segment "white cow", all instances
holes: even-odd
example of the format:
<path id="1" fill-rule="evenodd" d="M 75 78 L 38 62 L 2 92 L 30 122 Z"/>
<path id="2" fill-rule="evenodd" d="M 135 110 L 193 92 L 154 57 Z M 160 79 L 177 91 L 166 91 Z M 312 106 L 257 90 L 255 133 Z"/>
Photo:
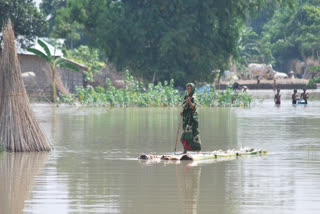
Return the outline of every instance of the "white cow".
<path id="1" fill-rule="evenodd" d="M 268 65 L 264 64 L 258 64 L 252 63 L 248 65 L 248 72 L 250 79 L 256 79 L 258 77 L 259 79 L 263 79 L 264 78 L 269 79 L 271 77 L 273 69 L 271 64 Z"/>
<path id="2" fill-rule="evenodd" d="M 287 79 L 288 77 L 289 76 L 285 73 L 279 72 L 275 72 L 273 76 L 274 79 Z"/>

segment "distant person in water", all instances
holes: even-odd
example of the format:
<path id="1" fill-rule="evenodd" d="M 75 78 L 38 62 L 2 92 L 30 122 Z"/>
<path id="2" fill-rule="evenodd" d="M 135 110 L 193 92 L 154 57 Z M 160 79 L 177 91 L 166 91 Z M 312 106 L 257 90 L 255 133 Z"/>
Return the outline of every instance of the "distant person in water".
<path id="1" fill-rule="evenodd" d="M 280 90 L 278 87 L 277 91 L 277 95 L 276 93 L 274 98 L 275 104 L 279 105 L 280 103 L 281 105 L 281 99 Z"/>
<path id="2" fill-rule="evenodd" d="M 181 115 L 183 118 L 183 132 L 181 138 L 181 143 L 183 144 L 184 148 L 184 153 L 188 153 L 186 152 L 190 150 L 193 151 L 201 151 L 200 131 L 199 130 L 199 120 L 197 110 L 197 104 L 194 96 L 195 88 L 194 84 L 192 83 L 188 83 L 187 86 L 187 94 L 184 98 L 183 106 L 184 108 L 182 112 L 181 111 Z"/>
<path id="3" fill-rule="evenodd" d="M 306 92 L 307 89 L 305 88 L 303 88 L 303 94 L 302 92 L 300 98 L 304 100 L 304 103 L 307 104 L 307 100 L 309 99 L 309 93 Z"/>
<path id="4" fill-rule="evenodd" d="M 297 91 L 295 88 L 294 91 L 292 95 L 292 104 L 296 104 L 298 99 Z"/>
<path id="5" fill-rule="evenodd" d="M 240 90 L 241 88 L 240 84 L 238 82 L 234 82 L 232 86 L 233 90 Z"/>

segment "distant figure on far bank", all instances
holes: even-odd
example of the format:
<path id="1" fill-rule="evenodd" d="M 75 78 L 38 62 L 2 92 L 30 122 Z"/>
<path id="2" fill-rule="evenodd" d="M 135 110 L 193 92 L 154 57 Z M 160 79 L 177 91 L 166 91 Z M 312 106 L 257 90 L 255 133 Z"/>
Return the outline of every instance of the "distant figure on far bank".
<path id="1" fill-rule="evenodd" d="M 241 87 L 239 83 L 238 82 L 234 82 L 232 86 L 233 90 L 241 90 Z"/>
<path id="2" fill-rule="evenodd" d="M 297 94 L 297 90 L 295 88 L 294 91 L 292 95 L 292 104 L 297 104 L 297 100 L 299 99 Z"/>
<path id="3" fill-rule="evenodd" d="M 307 100 L 309 99 L 309 93 L 306 92 L 307 89 L 305 88 L 303 88 L 303 93 L 301 93 L 300 98 L 301 99 L 305 100 L 304 101 L 304 104 L 308 104 Z"/>
<path id="4" fill-rule="evenodd" d="M 277 88 L 277 94 L 275 94 L 274 100 L 275 104 L 280 105 L 281 103 L 281 99 L 280 90 L 281 89 Z"/>

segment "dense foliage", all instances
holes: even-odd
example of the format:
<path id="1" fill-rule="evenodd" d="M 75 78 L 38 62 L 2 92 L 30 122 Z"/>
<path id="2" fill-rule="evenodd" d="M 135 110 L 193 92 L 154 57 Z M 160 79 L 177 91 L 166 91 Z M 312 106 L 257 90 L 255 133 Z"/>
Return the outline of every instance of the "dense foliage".
<path id="1" fill-rule="evenodd" d="M 101 59 L 99 55 L 98 49 L 91 49 L 87 46 L 81 46 L 76 49 L 70 50 L 66 50 L 65 53 L 65 57 L 69 59 L 70 60 L 77 62 L 84 65 L 88 67 L 88 70 L 84 72 L 84 80 L 88 82 L 92 81 L 93 79 L 93 74 L 97 73 L 98 72 L 105 67 L 105 64 Z"/>
<path id="2" fill-rule="evenodd" d="M 209 81 L 213 79 L 212 70 L 223 70 L 227 68 L 231 56 L 237 55 L 237 45 L 246 17 L 262 8 L 271 7 L 280 4 L 292 4 L 293 0 L 254 0 L 250 1 L 244 0 L 219 0 L 215 1 L 205 0 L 198 1 L 190 0 L 163 0 L 159 1 L 141 0 L 134 1 L 100 0 L 95 1 L 77 0 L 67 0 L 67 7 L 59 9 L 64 12 L 56 18 L 73 26 L 81 26 L 89 37 L 91 44 L 101 49 L 110 62 L 117 66 L 118 70 L 130 68 L 136 76 L 149 80 L 164 81 L 172 78 L 176 79 L 178 85 L 183 85 L 188 81 Z M 58 27 L 63 30 L 69 27 Z"/>
<path id="3" fill-rule="evenodd" d="M 14 29 L 15 35 L 23 35 L 23 38 L 20 37 L 20 41 L 23 46 L 29 46 L 30 42 L 34 40 L 35 36 L 40 36 L 45 34 L 47 30 L 47 25 L 45 21 L 45 17 L 38 11 L 33 0 L 2 0 L 0 3 L 0 29 L 2 29 L 2 25 L 10 19 L 13 25 Z M 1 45 L 0 48 L 1 50 Z"/>
<path id="4" fill-rule="evenodd" d="M 53 28 L 55 25 L 56 21 L 55 21 L 57 14 L 57 10 L 59 10 L 61 8 L 66 6 L 66 4 L 67 0 L 42 0 L 39 6 L 41 10 L 46 17 L 47 18 L 47 22 L 49 25 L 49 32 L 52 32 Z"/>
<path id="5" fill-rule="evenodd" d="M 66 40 L 65 45 L 70 49 L 76 48 L 82 45 L 88 45 L 88 38 L 83 31 L 84 27 L 78 22 L 74 19 L 73 20 L 73 15 L 70 10 L 66 7 L 67 5 L 67 0 L 43 0 L 40 6 L 41 10 L 46 16 L 48 20 L 50 31 L 49 29 L 48 36 L 59 38 L 65 38 Z"/>
<path id="6" fill-rule="evenodd" d="M 231 89 L 233 88 L 228 88 L 224 91 L 216 90 L 215 86 L 211 87 L 207 86 L 209 90 L 205 91 L 197 91 L 197 98 L 201 106 L 213 107 L 214 106 L 223 106 L 244 107 L 249 107 L 253 100 L 252 96 L 248 95 L 247 92 L 243 92 L 236 90 Z"/>
<path id="7" fill-rule="evenodd" d="M 146 87 L 142 82 L 136 81 L 126 70 L 125 81 L 126 88 L 120 89 L 113 88 L 111 81 L 107 78 L 106 80 L 107 90 L 100 86 L 94 88 L 90 86 L 86 87 L 78 87 L 76 90 L 76 95 L 65 96 L 61 94 L 60 99 L 60 103 L 74 104 L 76 101 L 83 105 L 122 107 L 155 107 L 176 106 L 180 105 L 182 98 L 180 95 L 178 90 L 174 88 L 174 82 L 172 79 L 170 82 L 164 81 L 163 85 L 160 81 L 157 85 L 150 84 Z M 224 92 L 216 90 L 214 87 L 207 86 L 208 90 L 203 91 L 197 90 L 196 95 L 198 101 L 201 106 L 238 106 L 242 107 L 249 106 L 252 101 L 252 97 L 246 93 L 239 92 L 231 89 L 228 89 Z"/>
<path id="8" fill-rule="evenodd" d="M 307 85 L 307 87 L 312 87 L 316 86 L 317 83 L 320 83 L 320 76 L 318 76 L 316 75 L 320 73 L 320 66 L 312 66 L 314 67 L 309 67 L 309 69 L 312 73 L 312 76 Z M 318 57 L 318 61 L 320 64 L 320 57 Z"/>
<path id="9" fill-rule="evenodd" d="M 320 47 L 320 4 L 320 0 L 309 0 L 305 1 L 297 1 L 296 7 L 286 8 L 278 8 L 274 13 L 271 19 L 264 26 L 259 43 L 262 45 L 261 51 L 263 54 L 265 62 L 274 64 L 276 69 L 285 72 L 289 71 L 290 60 L 297 59 L 302 60 L 302 61 L 309 57 L 317 58 Z"/>
<path id="10" fill-rule="evenodd" d="M 262 53 L 262 47 L 260 43 L 259 42 L 259 37 L 257 33 L 253 31 L 251 27 L 245 27 L 242 31 L 242 32 L 237 44 L 237 54 L 235 59 L 233 60 L 235 63 L 242 76 L 246 76 L 248 71 L 248 64 L 251 63 L 263 63 L 264 61 L 264 56 Z"/>

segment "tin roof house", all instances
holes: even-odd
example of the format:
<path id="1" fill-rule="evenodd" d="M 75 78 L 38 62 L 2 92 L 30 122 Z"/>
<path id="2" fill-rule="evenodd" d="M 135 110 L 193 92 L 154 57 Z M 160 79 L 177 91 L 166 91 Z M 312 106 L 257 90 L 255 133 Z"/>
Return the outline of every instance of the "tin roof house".
<path id="1" fill-rule="evenodd" d="M 32 72 L 36 75 L 34 76 L 32 81 L 28 81 L 28 79 L 25 79 L 26 89 L 30 97 L 46 98 L 50 98 L 52 95 L 52 89 L 51 72 L 48 63 L 44 60 L 32 53 L 20 47 L 19 43 L 17 43 L 17 52 L 21 67 L 21 73 Z M 61 79 L 64 86 L 69 92 L 74 93 L 76 86 L 83 86 L 83 71 L 85 71 L 89 68 L 81 64 L 68 60 L 66 60 L 75 65 L 79 68 L 79 72 L 75 72 L 65 68 L 57 68 L 57 73 Z M 56 57 L 63 57 L 63 53 L 60 49 L 56 48 L 49 43 L 47 38 L 41 38 L 42 41 L 46 43 L 51 53 Z M 37 43 L 35 43 L 30 47 L 43 51 L 43 48 Z M 62 45 L 64 41 L 63 39 L 58 39 L 53 42 Z"/>

